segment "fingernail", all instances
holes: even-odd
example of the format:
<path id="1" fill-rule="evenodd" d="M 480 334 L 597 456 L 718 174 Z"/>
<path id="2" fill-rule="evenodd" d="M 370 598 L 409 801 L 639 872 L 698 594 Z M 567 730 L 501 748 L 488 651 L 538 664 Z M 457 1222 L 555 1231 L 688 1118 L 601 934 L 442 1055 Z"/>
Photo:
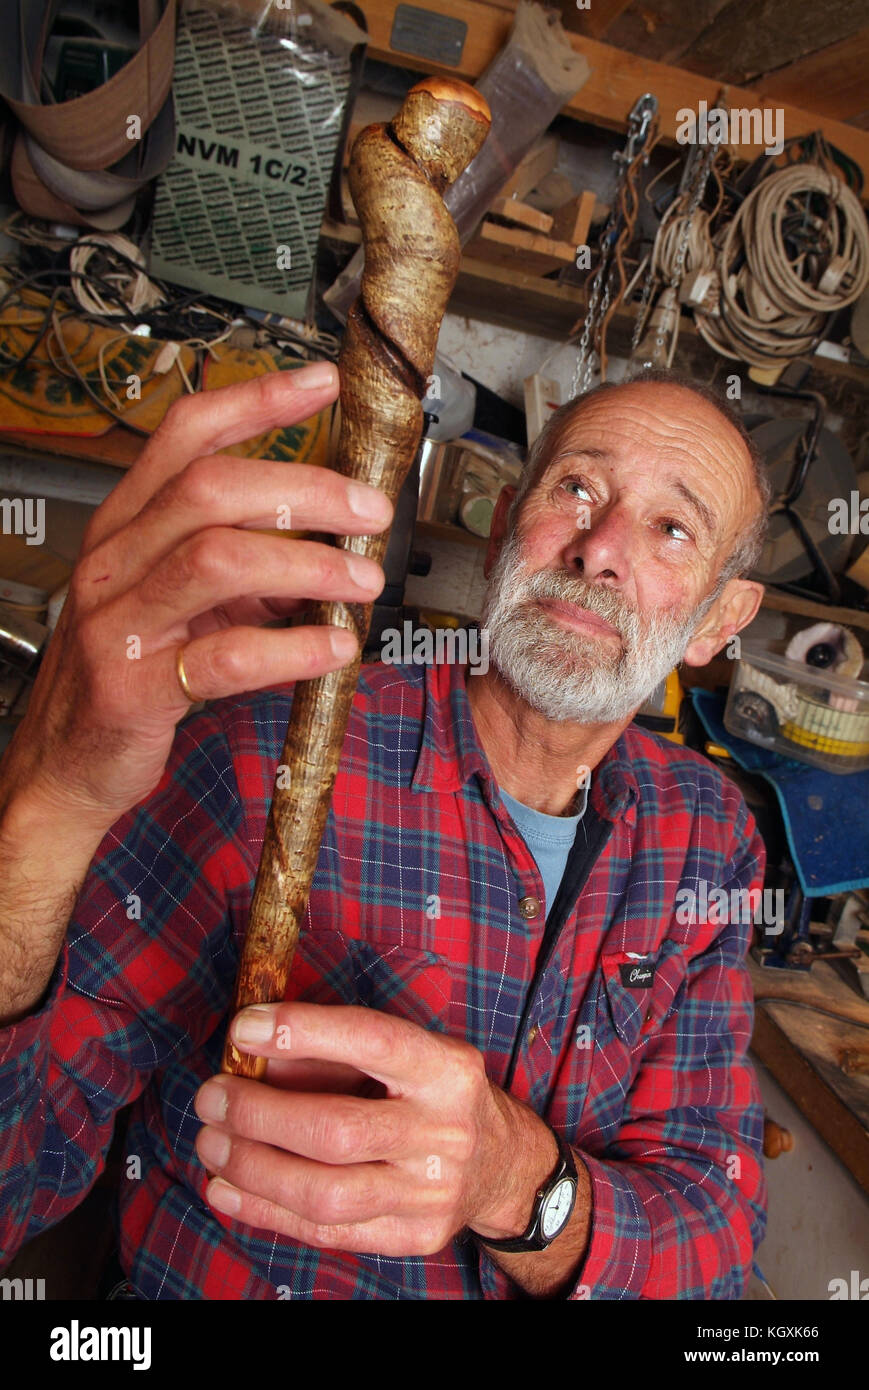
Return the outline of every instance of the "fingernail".
<path id="1" fill-rule="evenodd" d="M 307 389 L 319 389 L 333 384 L 336 372 L 334 365 L 328 362 L 323 361 L 313 363 L 302 368 L 295 369 L 293 373 L 294 382 L 297 386 Z"/>
<path id="2" fill-rule="evenodd" d="M 206 1082 L 196 1095 L 194 1103 L 195 1111 L 199 1118 L 206 1122 L 219 1123 L 225 1119 L 228 1107 L 228 1094 L 226 1088 L 221 1081 L 215 1078 Z"/>
<path id="3" fill-rule="evenodd" d="M 345 660 L 357 654 L 358 650 L 358 642 L 354 635 L 346 629 L 333 628 L 328 635 L 333 655 L 338 659 Z"/>
<path id="4" fill-rule="evenodd" d="M 268 1042 L 273 1036 L 275 1024 L 274 1010 L 265 1007 L 251 1006 L 243 1010 L 238 1016 L 233 1026 L 233 1037 L 237 1043 L 256 1045 Z"/>
<path id="5" fill-rule="evenodd" d="M 206 1198 L 212 1206 L 226 1214 L 233 1215 L 237 1214 L 241 1207 L 242 1197 L 240 1192 L 222 1179 L 216 1178 L 209 1185 L 206 1191 Z"/>
<path id="6" fill-rule="evenodd" d="M 197 1137 L 197 1150 L 200 1158 L 206 1168 L 211 1171 L 217 1171 L 226 1165 L 229 1159 L 232 1145 L 229 1136 L 219 1130 L 212 1128 L 204 1128 Z"/>
<path id="7" fill-rule="evenodd" d="M 360 586 L 370 590 L 373 584 L 377 583 L 382 587 L 383 579 L 375 562 L 363 556 L 358 555 L 350 551 L 345 552 L 348 567 L 352 581 Z"/>
<path id="8" fill-rule="evenodd" d="M 347 483 L 346 493 L 349 506 L 354 515 L 371 522 L 380 524 L 386 522 L 391 515 L 391 507 L 385 495 L 379 490 L 363 484 Z"/>

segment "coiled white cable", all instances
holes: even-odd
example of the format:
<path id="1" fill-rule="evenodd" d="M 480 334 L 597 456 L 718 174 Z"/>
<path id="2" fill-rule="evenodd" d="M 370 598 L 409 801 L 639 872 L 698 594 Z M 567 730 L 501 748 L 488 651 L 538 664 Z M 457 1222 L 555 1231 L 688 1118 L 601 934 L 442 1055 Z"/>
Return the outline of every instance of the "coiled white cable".
<path id="1" fill-rule="evenodd" d="M 855 301 L 869 282 L 869 229 L 859 200 L 834 172 L 813 163 L 798 163 L 773 172 L 751 192 L 720 236 L 717 260 L 721 291 L 718 316 L 695 310 L 697 328 L 705 340 L 722 355 L 759 366 L 770 366 L 812 350 L 822 335 L 831 313 Z M 807 246 L 796 255 L 789 254 L 786 238 L 793 240 L 796 219 Z M 821 195 L 827 205 L 824 215 L 810 209 L 811 196 Z"/>
<path id="2" fill-rule="evenodd" d="M 72 291 L 79 304 L 86 312 L 104 316 L 117 315 L 117 303 L 107 303 L 86 278 L 88 265 L 95 254 L 102 254 L 112 260 L 111 254 L 114 250 L 141 269 L 137 273 L 122 261 L 115 261 L 114 266 L 103 272 L 103 278 L 117 288 L 119 295 L 129 307 L 134 318 L 144 309 L 149 309 L 167 301 L 165 296 L 146 273 L 144 255 L 135 243 L 118 233 L 89 233 L 77 241 L 70 251 L 70 267 L 73 273 Z"/>

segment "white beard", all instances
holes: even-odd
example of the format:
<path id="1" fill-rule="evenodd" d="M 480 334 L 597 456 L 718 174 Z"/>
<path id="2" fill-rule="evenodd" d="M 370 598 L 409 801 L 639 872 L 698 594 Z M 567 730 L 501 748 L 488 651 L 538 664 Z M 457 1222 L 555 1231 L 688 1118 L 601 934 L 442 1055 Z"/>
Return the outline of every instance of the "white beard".
<path id="1" fill-rule="evenodd" d="M 616 591 L 592 584 L 566 571 L 543 570 L 526 575 L 515 535 L 505 543 L 490 576 L 480 624 L 488 634 L 490 660 L 507 684 L 532 708 L 553 721 L 573 721 L 585 724 L 621 722 L 635 712 L 681 659 L 701 618 L 716 596 L 715 592 L 690 614 L 674 612 L 656 613 L 646 620 Z M 615 628 L 621 639 L 620 651 L 610 637 L 586 635 L 557 623 L 534 601 L 543 598 L 557 599 L 583 607 Z"/>

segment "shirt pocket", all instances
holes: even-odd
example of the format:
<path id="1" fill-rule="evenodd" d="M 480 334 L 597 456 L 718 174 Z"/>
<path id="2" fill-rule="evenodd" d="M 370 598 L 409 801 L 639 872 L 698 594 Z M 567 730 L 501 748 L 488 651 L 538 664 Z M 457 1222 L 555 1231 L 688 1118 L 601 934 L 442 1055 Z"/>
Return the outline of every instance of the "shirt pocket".
<path id="1" fill-rule="evenodd" d="M 621 952 L 601 954 L 601 965 L 609 1020 L 619 1039 L 632 1051 L 644 1045 L 650 1036 L 657 1032 L 679 1007 L 686 983 L 687 961 L 684 951 L 677 943 L 666 940 L 657 951 L 641 957 Z M 643 984 L 643 976 L 651 972 L 649 984 Z"/>
<path id="2" fill-rule="evenodd" d="M 406 1018 L 429 1030 L 446 1031 L 451 998 L 451 976 L 446 960 L 430 951 L 398 942 L 394 938 L 367 935 L 363 940 L 331 929 L 302 932 L 286 997 L 310 1002 L 358 1005 Z"/>

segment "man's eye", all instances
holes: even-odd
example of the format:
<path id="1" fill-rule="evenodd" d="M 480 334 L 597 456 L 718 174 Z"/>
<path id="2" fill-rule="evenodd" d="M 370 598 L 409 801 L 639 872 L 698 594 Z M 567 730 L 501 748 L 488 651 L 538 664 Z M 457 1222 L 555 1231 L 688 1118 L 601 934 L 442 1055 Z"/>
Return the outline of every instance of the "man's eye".
<path id="1" fill-rule="evenodd" d="M 684 541 L 690 541 L 692 538 L 691 533 L 681 523 L 671 520 L 665 520 L 660 523 L 661 529 L 667 533 L 672 539 Z"/>
<path id="2" fill-rule="evenodd" d="M 579 490 L 570 495 L 578 497 L 582 500 L 592 500 L 590 492 L 586 484 L 579 479 L 575 478 L 570 478 L 565 480 L 563 485 L 567 491 L 573 488 Z"/>

